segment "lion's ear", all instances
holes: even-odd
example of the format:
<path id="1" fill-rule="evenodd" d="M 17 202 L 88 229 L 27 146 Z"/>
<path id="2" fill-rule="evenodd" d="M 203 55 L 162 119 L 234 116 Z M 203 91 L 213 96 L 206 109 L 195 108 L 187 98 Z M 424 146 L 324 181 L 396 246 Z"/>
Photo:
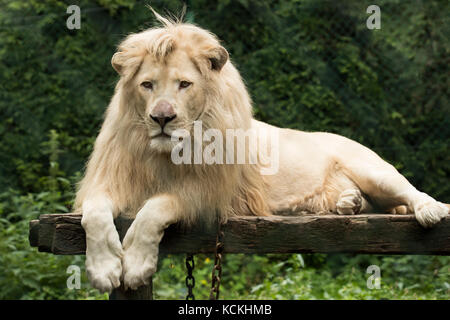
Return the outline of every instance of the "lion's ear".
<path id="1" fill-rule="evenodd" d="M 211 65 L 211 69 L 216 71 L 220 71 L 227 61 L 228 61 L 229 55 L 227 51 L 224 47 L 220 46 L 216 47 L 218 48 L 215 48 L 209 52 L 209 56 L 208 57 Z"/>
<path id="2" fill-rule="evenodd" d="M 113 56 L 111 60 L 112 67 L 114 68 L 119 75 L 122 75 L 124 62 L 123 59 L 123 53 L 121 52 L 116 52 Z"/>
<path id="3" fill-rule="evenodd" d="M 202 73 L 205 73 L 210 70 L 217 72 L 221 72 L 220 71 L 228 60 L 229 56 L 225 48 L 221 46 L 217 46 L 201 50 L 201 54 L 197 57 L 196 61 L 199 68 Z"/>
<path id="4" fill-rule="evenodd" d="M 136 53 L 119 51 L 114 54 L 111 60 L 111 64 L 118 74 L 122 77 L 127 77 L 133 76 L 138 69 L 142 61 L 142 56 Z"/>

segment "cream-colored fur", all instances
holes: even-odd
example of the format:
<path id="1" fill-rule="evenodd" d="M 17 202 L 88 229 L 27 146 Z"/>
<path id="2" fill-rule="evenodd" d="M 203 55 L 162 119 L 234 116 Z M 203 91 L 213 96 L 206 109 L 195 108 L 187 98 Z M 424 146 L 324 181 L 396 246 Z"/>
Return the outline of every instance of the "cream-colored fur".
<path id="1" fill-rule="evenodd" d="M 406 205 L 422 225 L 430 226 L 448 214 L 448 208 L 425 194 L 418 191 L 390 165 L 364 146 L 338 135 L 326 133 L 310 133 L 274 127 L 252 119 L 251 101 L 240 75 L 228 58 L 228 53 L 211 33 L 193 25 L 168 21 L 156 14 L 163 26 L 131 35 L 122 42 L 112 60 L 112 65 L 121 76 L 112 99 L 76 198 L 76 210 L 83 214 L 82 223 L 87 235 L 86 265 L 89 278 L 94 287 L 109 292 L 123 281 L 124 285 L 134 289 L 146 283 L 156 269 L 159 243 L 167 226 L 177 222 L 191 224 L 200 219 L 212 222 L 217 218 L 223 221 L 230 215 L 266 215 L 279 212 L 356 214 L 377 208 L 387 210 Z M 260 175 L 259 165 L 247 164 L 174 164 L 169 154 L 176 143 L 166 136 L 161 136 L 161 126 L 148 116 L 162 99 L 174 106 L 177 116 L 164 127 L 164 133 L 170 135 L 179 128 L 192 132 L 194 121 L 201 121 L 205 129 L 214 128 L 225 134 L 227 128 L 274 130 L 279 134 L 279 144 L 268 148 L 279 148 L 279 171 L 273 175 Z M 120 214 L 136 218 L 121 244 L 112 220 Z M 180 81 L 187 81 L 192 84 L 186 88 L 180 88 Z M 147 81 L 154 83 L 151 91 L 142 84 Z"/>

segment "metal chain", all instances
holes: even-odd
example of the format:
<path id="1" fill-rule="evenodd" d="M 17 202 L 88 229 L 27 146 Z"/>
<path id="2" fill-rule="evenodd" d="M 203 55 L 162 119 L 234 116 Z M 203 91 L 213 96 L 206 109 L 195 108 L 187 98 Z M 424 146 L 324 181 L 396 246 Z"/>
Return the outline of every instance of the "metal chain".
<path id="1" fill-rule="evenodd" d="M 223 238 L 224 234 L 220 227 L 220 222 L 219 224 L 216 241 L 215 256 L 214 266 L 212 270 L 212 275 L 210 295 L 209 300 L 218 300 L 219 298 L 220 285 L 222 272 L 222 257 L 224 245 L 223 244 Z"/>
<path id="2" fill-rule="evenodd" d="M 188 293 L 186 297 L 186 300 L 195 300 L 195 297 L 193 293 L 193 289 L 195 286 L 195 279 L 192 273 L 194 269 L 195 265 L 194 261 L 194 257 L 191 253 L 186 256 L 186 260 L 185 262 L 188 274 L 185 280 L 186 285 L 188 289 Z"/>

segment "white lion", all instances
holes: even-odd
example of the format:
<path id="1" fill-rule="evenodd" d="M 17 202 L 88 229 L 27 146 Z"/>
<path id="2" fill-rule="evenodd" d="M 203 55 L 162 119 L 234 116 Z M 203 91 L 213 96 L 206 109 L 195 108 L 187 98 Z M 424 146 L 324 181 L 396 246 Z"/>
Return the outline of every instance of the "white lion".
<path id="1" fill-rule="evenodd" d="M 77 195 L 75 209 L 83 214 L 82 221 L 87 241 L 86 263 L 89 279 L 94 287 L 107 292 L 119 286 L 121 279 L 125 287 L 134 289 L 145 284 L 156 270 L 159 243 L 166 228 L 173 223 L 193 224 L 198 218 L 214 221 L 217 211 L 222 219 L 234 214 L 245 215 L 267 215 L 281 211 L 348 214 L 371 212 L 375 209 L 397 213 L 413 212 L 421 225 L 429 227 L 448 215 L 449 208 L 413 187 L 396 169 L 367 148 L 342 136 L 321 132 L 313 133 L 277 128 L 253 119 L 251 101 L 240 75 L 229 59 L 228 54 L 214 35 L 194 25 L 170 21 L 154 13 L 163 25 L 126 37 L 111 60 L 120 77 Z M 279 171 L 272 175 L 261 175 L 259 164 L 173 164 L 170 151 L 178 144 L 170 138 L 177 129 L 192 132 L 194 124 L 200 121 L 205 129 L 214 128 L 225 134 L 226 129 L 260 129 L 254 132 L 276 132 L 279 139 L 277 145 L 261 143 L 267 148 L 279 148 Z M 121 244 L 113 220 L 120 214 L 135 218 Z"/>

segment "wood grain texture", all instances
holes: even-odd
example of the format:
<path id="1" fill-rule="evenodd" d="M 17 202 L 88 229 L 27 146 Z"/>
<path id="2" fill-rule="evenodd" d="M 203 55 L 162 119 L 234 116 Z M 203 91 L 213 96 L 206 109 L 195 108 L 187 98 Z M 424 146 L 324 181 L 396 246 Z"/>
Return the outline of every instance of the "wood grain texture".
<path id="1" fill-rule="evenodd" d="M 335 253 L 340 252 L 374 254 L 417 254 L 450 255 L 450 216 L 431 229 L 425 229 L 420 226 L 412 215 L 365 214 L 353 216 L 342 216 L 334 215 L 318 216 L 312 215 L 291 217 L 281 216 L 259 217 L 232 217 L 222 227 L 224 234 L 224 252 L 229 253 Z M 84 231 L 80 224 L 82 216 L 73 214 L 45 214 L 30 222 L 30 245 L 37 247 L 39 251 L 65 255 L 84 254 L 86 248 Z M 215 248 L 216 226 L 198 226 L 185 231 L 175 224 L 167 229 L 160 245 L 160 252 L 173 254 L 198 253 L 213 253 Z M 119 218 L 115 221 L 121 240 L 133 221 L 128 219 Z"/>

